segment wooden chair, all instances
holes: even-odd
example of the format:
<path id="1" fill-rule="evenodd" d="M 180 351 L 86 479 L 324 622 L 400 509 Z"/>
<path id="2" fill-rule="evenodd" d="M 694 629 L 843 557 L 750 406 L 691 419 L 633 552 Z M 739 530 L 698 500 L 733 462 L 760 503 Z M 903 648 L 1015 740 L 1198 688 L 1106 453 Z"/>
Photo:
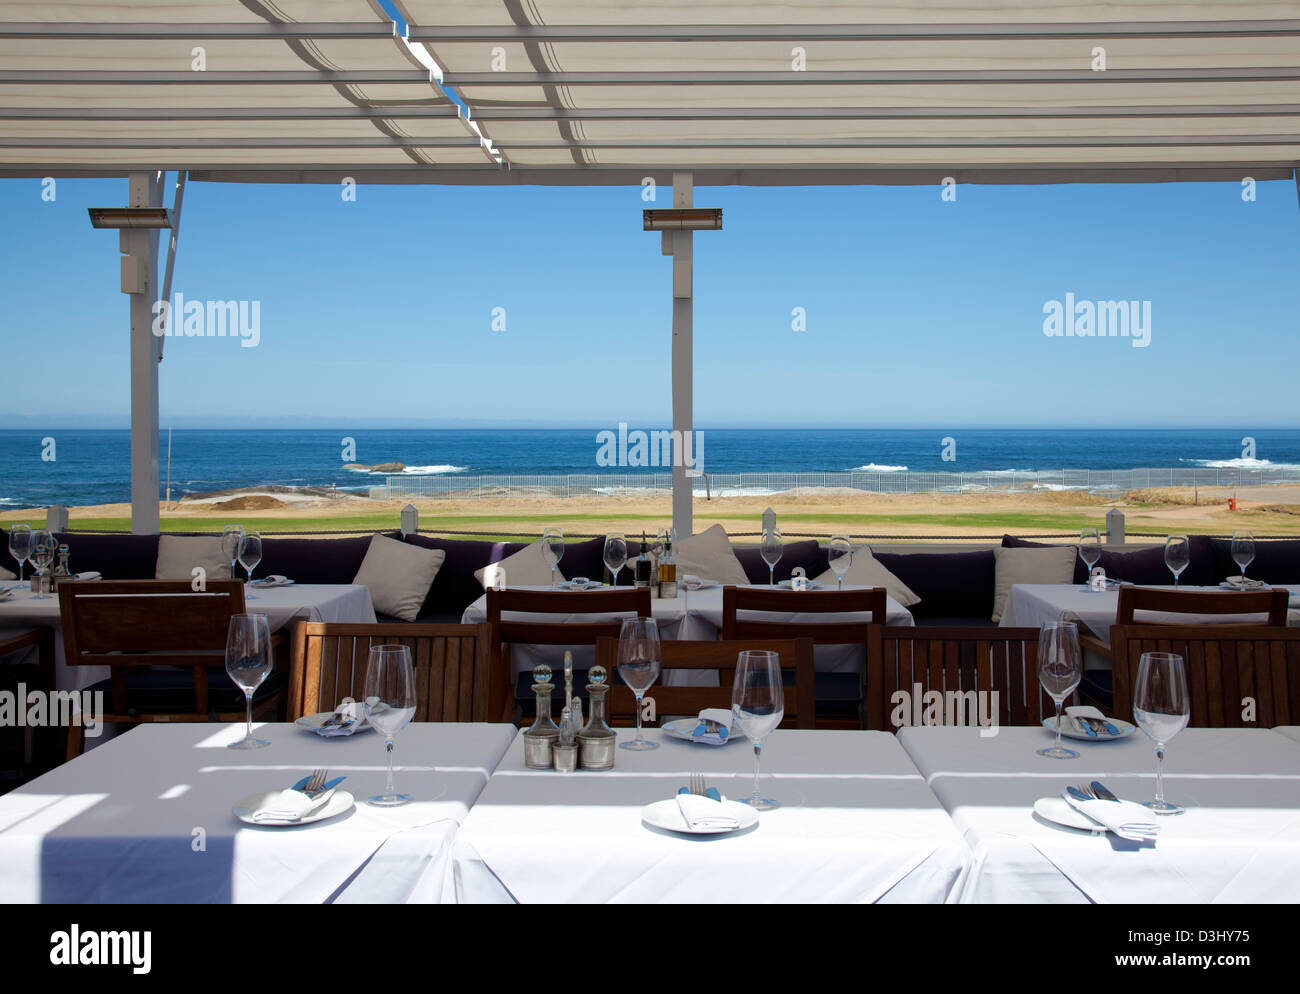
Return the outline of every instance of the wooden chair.
<path id="1" fill-rule="evenodd" d="M 660 678 L 647 694 L 655 699 L 656 714 L 694 716 L 709 706 L 730 710 L 731 690 L 739 653 L 748 650 L 776 651 L 781 657 L 783 673 L 793 679 L 793 685 L 787 679 L 786 708 L 781 727 L 814 728 L 815 724 L 813 646 L 812 639 L 803 638 L 795 640 L 662 641 L 662 669 Z M 611 687 L 608 710 L 611 725 L 635 725 L 635 696 L 617 675 L 618 639 L 603 637 L 597 640 L 596 661 L 608 670 Z M 672 670 L 717 670 L 719 675 L 718 686 L 665 686 L 662 674 Z"/>
<path id="2" fill-rule="evenodd" d="M 1038 628 L 897 627 L 873 625 L 868 643 L 868 664 L 866 682 L 866 707 L 869 728 L 893 731 L 916 722 L 917 695 L 935 691 L 944 695 L 940 724 L 977 724 L 981 711 L 1002 726 L 1034 725 L 1056 712 L 1051 698 L 1041 690 L 1037 676 Z M 969 693 L 997 693 L 984 705 Z M 902 723 L 894 720 L 899 707 L 904 707 Z M 922 718 L 926 717 L 923 697 L 920 702 Z"/>
<path id="3" fill-rule="evenodd" d="M 1244 625 L 1116 625 L 1109 630 L 1114 657 L 1114 716 L 1133 722 L 1133 692 L 1143 652 L 1173 652 L 1183 657 L 1187 673 L 1191 711 L 1190 726 L 1266 728 L 1300 723 L 1300 629 Z M 1243 719 L 1245 697 L 1255 701 L 1254 722 Z"/>
<path id="4" fill-rule="evenodd" d="M 23 630 L 12 630 L 0 636 L 0 661 L 21 652 L 25 654 L 32 649 L 36 649 L 36 680 L 11 671 L 6 664 L 4 683 L 9 690 L 10 677 L 25 684 L 29 689 L 50 692 L 56 690 L 56 672 L 54 630 L 46 626 Z M 43 735 L 38 751 L 36 740 L 37 729 L 24 725 L 22 736 L 21 764 L 23 769 L 40 771 L 57 764 L 58 760 Z M 13 670 L 24 671 L 26 666 L 14 665 Z"/>
<path id="5" fill-rule="evenodd" d="M 499 709 L 495 720 L 510 720 L 515 706 L 510 652 L 513 645 L 594 646 L 600 637 L 618 637 L 621 630 L 621 619 L 598 621 L 566 621 L 504 620 L 503 615 L 508 612 L 572 617 L 596 614 L 626 614 L 649 618 L 653 614 L 649 587 L 584 592 L 580 591 L 487 590 L 486 599 L 486 620 L 491 629 L 493 656 L 491 667 L 491 697 Z"/>
<path id="6" fill-rule="evenodd" d="M 1268 621 L 1250 623 L 1254 625 L 1262 624 L 1272 627 L 1286 627 L 1290 592 L 1281 588 L 1256 591 L 1186 591 L 1130 586 L 1123 586 L 1119 591 L 1115 625 L 1151 625 L 1157 622 L 1135 619 L 1135 611 L 1148 611 L 1179 614 L 1222 615 L 1265 614 Z"/>
<path id="7" fill-rule="evenodd" d="M 66 663 L 70 666 L 105 666 L 111 668 L 111 678 L 87 689 L 107 691 L 110 702 L 102 720 L 113 724 L 137 724 L 158 721 L 242 721 L 245 717 L 244 693 L 224 674 L 225 649 L 231 615 L 245 612 L 244 583 L 230 580 L 208 580 L 205 591 L 195 592 L 188 581 L 154 580 L 102 581 L 61 582 L 58 589 Z M 254 695 L 254 717 L 277 707 L 285 697 L 283 674 L 273 671 Z M 80 726 L 69 728 L 68 759 L 80 754 L 85 742 Z"/>
<path id="8" fill-rule="evenodd" d="M 866 645 L 870 624 L 885 625 L 887 610 L 887 593 L 884 588 L 844 591 L 797 591 L 727 586 L 723 588 L 723 611 L 721 636 L 724 640 L 810 637 L 816 645 Z M 859 674 L 835 672 L 815 674 L 817 727 L 854 729 L 862 727 L 861 707 L 863 698 L 862 680 Z M 740 612 L 819 614 L 870 613 L 870 621 L 795 623 L 739 618 Z"/>
<path id="9" fill-rule="evenodd" d="M 495 717 L 490 696 L 491 633 L 488 624 L 350 624 L 297 621 L 293 627 L 289 687 L 289 720 L 335 708 L 345 698 L 362 701 L 370 647 L 381 645 L 405 645 L 410 649 L 416 678 L 417 702 L 414 721 L 489 721 Z"/>

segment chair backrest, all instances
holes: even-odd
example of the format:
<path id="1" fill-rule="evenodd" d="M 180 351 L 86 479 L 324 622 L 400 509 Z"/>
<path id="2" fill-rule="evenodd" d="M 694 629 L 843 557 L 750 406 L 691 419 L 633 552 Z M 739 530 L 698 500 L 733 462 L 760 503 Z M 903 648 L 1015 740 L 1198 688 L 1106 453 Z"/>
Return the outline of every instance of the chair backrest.
<path id="1" fill-rule="evenodd" d="M 111 667 L 113 713 L 122 713 L 126 707 L 126 668 L 163 665 L 192 667 L 195 686 L 195 715 L 209 713 L 207 667 L 224 665 L 226 643 L 231 615 L 245 612 L 244 583 L 232 580 L 207 580 L 204 591 L 193 591 L 190 581 L 176 580 L 64 581 L 58 587 L 66 664 Z"/>
<path id="2" fill-rule="evenodd" d="M 388 623 L 384 624 L 347 624 L 298 621 L 293 628 L 289 686 L 289 718 L 331 710 L 346 698 L 361 702 L 371 646 L 401 644 L 410 648 L 416 680 L 417 704 L 414 721 L 487 721 L 496 719 L 490 696 L 490 627 L 486 624 L 469 625 Z"/>
<path id="3" fill-rule="evenodd" d="M 742 638 L 810 638 L 818 645 L 865 643 L 870 624 L 885 624 L 887 608 L 887 592 L 883 587 L 845 591 L 797 591 L 724 586 L 721 638 L 732 640 Z M 870 620 L 843 622 L 790 623 L 738 617 L 742 611 L 794 614 L 870 614 Z"/>
<path id="4" fill-rule="evenodd" d="M 1116 625 L 1110 631 L 1113 664 L 1114 716 L 1133 721 L 1133 693 L 1143 652 L 1172 652 L 1184 657 L 1191 707 L 1191 727 L 1231 727 L 1268 728 L 1277 725 L 1300 724 L 1300 629 L 1250 625 Z"/>
<path id="5" fill-rule="evenodd" d="M 897 731 L 899 727 L 916 724 L 972 725 L 993 720 L 1000 726 L 1032 725 L 1055 713 L 1055 704 L 1041 688 L 1037 676 L 1038 628 L 900 627 L 873 626 L 867 645 L 866 710 L 870 729 Z M 935 691 L 940 697 L 925 697 Z"/>
<path id="6" fill-rule="evenodd" d="M 618 637 L 622 626 L 622 618 L 600 621 L 581 621 L 567 620 L 586 615 L 621 614 L 652 617 L 651 591 L 645 587 L 591 591 L 488 590 L 486 596 L 486 619 L 492 630 L 492 696 L 500 704 L 503 717 L 512 707 L 510 651 L 512 645 L 594 646 L 600 637 Z M 564 616 L 566 620 L 548 621 L 502 619 L 505 612 Z"/>
<path id="7" fill-rule="evenodd" d="M 1265 614 L 1268 620 L 1262 622 L 1251 621 L 1252 625 L 1265 624 L 1272 627 L 1285 627 L 1290 592 L 1281 588 L 1257 591 L 1188 591 L 1130 586 L 1122 586 L 1119 591 L 1115 623 L 1121 625 L 1143 624 L 1150 625 L 1157 622 L 1144 619 L 1137 621 L 1134 615 L 1136 611 L 1205 615 L 1236 615 Z"/>
<path id="8" fill-rule="evenodd" d="M 658 715 L 694 716 L 708 706 L 730 710 L 732 686 L 739 654 L 747 650 L 774 651 L 780 656 L 783 673 L 793 671 L 794 683 L 792 688 L 787 685 L 785 714 L 781 727 L 814 728 L 815 722 L 814 658 L 812 639 L 802 638 L 789 640 L 774 639 L 752 640 L 688 641 L 662 640 L 662 666 L 660 678 L 647 694 L 655 699 L 655 710 Z M 597 642 L 596 662 L 607 669 L 611 686 L 608 709 L 610 724 L 635 725 L 635 696 L 617 674 L 618 638 L 601 637 Z M 717 686 L 665 686 L 664 676 L 668 671 L 718 671 Z"/>

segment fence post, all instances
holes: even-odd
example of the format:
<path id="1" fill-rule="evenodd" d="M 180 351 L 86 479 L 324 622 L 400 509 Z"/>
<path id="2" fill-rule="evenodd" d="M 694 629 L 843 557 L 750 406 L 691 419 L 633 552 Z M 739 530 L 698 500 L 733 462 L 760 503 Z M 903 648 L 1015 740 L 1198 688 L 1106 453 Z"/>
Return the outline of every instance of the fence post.
<path id="1" fill-rule="evenodd" d="M 46 528 L 52 533 L 66 532 L 68 527 L 69 513 L 65 505 L 58 504 L 50 506 L 47 510 Z"/>
<path id="2" fill-rule="evenodd" d="M 1106 532 L 1108 544 L 1123 545 L 1125 541 L 1125 518 L 1123 512 L 1117 508 L 1113 508 L 1106 514 Z"/>
<path id="3" fill-rule="evenodd" d="M 408 504 L 402 509 L 401 516 L 401 533 L 403 537 L 409 535 L 418 533 L 418 510 L 413 504 Z"/>

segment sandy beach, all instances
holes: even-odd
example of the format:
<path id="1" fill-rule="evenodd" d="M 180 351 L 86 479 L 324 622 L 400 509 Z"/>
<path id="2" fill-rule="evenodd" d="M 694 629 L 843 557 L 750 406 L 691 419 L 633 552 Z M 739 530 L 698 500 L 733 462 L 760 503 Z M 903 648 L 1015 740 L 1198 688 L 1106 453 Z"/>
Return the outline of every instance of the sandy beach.
<path id="1" fill-rule="evenodd" d="M 1250 528 L 1257 535 L 1300 535 L 1300 485 L 1281 485 L 1237 489 L 1237 511 L 1228 509 L 1233 488 L 1172 488 L 1107 496 L 1074 491 L 954 494 L 946 493 L 886 494 L 813 490 L 754 497 L 734 496 L 695 500 L 696 530 L 720 522 L 732 536 L 758 532 L 762 510 L 772 507 L 786 536 L 846 534 L 901 540 L 921 536 L 950 540 L 960 537 L 995 537 L 1002 534 L 1070 536 L 1085 526 L 1104 527 L 1105 514 L 1115 506 L 1125 513 L 1127 534 L 1206 533 L 1228 535 L 1236 528 Z M 668 495 L 643 495 L 558 498 L 524 494 L 468 499 L 378 500 L 323 491 L 306 492 L 263 487 L 203 496 L 160 506 L 166 530 L 208 530 L 234 520 L 267 532 L 358 531 L 397 527 L 402 507 L 411 502 L 420 510 L 421 532 L 533 535 L 552 524 L 574 535 L 622 531 L 631 537 L 669 523 L 671 511 Z M 70 508 L 72 527 L 125 530 L 130 527 L 128 503 Z M 40 521 L 43 509 L 0 512 L 0 521 Z"/>

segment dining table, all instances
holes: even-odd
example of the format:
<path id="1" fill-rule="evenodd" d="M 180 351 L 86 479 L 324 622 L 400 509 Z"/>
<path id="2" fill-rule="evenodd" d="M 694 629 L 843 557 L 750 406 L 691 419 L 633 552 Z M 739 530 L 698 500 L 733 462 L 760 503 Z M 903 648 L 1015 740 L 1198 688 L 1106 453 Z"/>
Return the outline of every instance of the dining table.
<path id="1" fill-rule="evenodd" d="M 1300 743 L 1300 726 L 1277 726 L 1274 731 Z"/>
<path id="2" fill-rule="evenodd" d="M 282 586 L 246 588 L 246 612 L 267 615 L 269 628 L 273 633 L 299 619 L 318 622 L 375 623 L 376 617 L 368 587 L 356 584 L 291 584 Z M 25 588 L 19 588 L 7 598 L 0 601 L 0 628 L 45 626 L 53 629 L 55 641 L 55 667 L 56 689 L 67 691 L 83 689 L 109 677 L 109 668 L 99 666 L 70 666 L 66 664 L 60 619 L 60 601 L 56 594 L 38 597 Z"/>
<path id="3" fill-rule="evenodd" d="M 512 743 L 454 839 L 444 900 L 465 903 L 676 903 L 694 906 L 784 902 L 946 902 L 961 893 L 970 865 L 968 848 L 893 734 L 871 731 L 777 729 L 763 743 L 761 789 L 781 807 L 760 811 L 755 825 L 728 834 L 688 835 L 642 823 L 643 809 L 653 802 L 674 800 L 694 771 L 726 798 L 746 799 L 754 788 L 754 751 L 741 735 L 718 747 L 680 740 L 659 729 L 646 729 L 645 736 L 660 747 L 646 751 L 618 749 L 613 770 L 562 773 L 525 767 L 522 736 Z M 632 729 L 617 729 L 620 743 L 633 734 Z"/>
<path id="4" fill-rule="evenodd" d="M 1036 755 L 1036 750 L 1053 742 L 1053 733 L 1042 727 L 1002 727 L 990 736 L 987 728 L 907 727 L 898 734 L 902 745 L 969 845 L 973 863 L 959 896 L 961 902 L 1205 904 L 1214 903 L 1291 903 L 1297 900 L 1296 880 L 1300 880 L 1300 742 L 1274 730 L 1187 728 L 1169 741 L 1164 766 L 1164 796 L 1187 810 L 1182 815 L 1152 816 L 1160 830 L 1154 842 L 1136 842 L 1065 826 L 1034 811 L 1039 798 L 1059 807 L 1065 787 L 1099 781 L 1122 799 L 1143 802 L 1154 797 L 1156 755 L 1153 743 L 1139 730 L 1112 741 L 1069 741 L 1079 758 L 1058 760 Z"/>
<path id="5" fill-rule="evenodd" d="M 517 732 L 512 725 L 479 723 L 412 723 L 399 733 L 395 753 L 395 786 L 415 799 L 401 807 L 374 807 L 364 801 L 383 789 L 386 766 L 385 740 L 369 728 L 345 737 L 325 738 L 291 724 L 255 724 L 256 734 L 272 743 L 261 749 L 235 750 L 225 747 L 243 736 L 244 724 L 165 723 L 142 725 L 0 797 L 0 903 L 353 903 L 439 902 L 451 840 Z M 319 822 L 282 827 L 248 824 L 235 817 L 233 806 L 250 795 L 289 787 L 319 767 L 346 779 L 338 786 L 356 797 L 352 810 Z"/>
<path id="6" fill-rule="evenodd" d="M 723 589 L 721 584 L 714 583 L 697 590 L 688 590 L 681 585 L 675 598 L 652 598 L 652 616 L 657 622 L 662 639 L 712 641 L 718 638 L 723 622 Z M 822 623 L 866 623 L 873 620 L 869 612 L 817 613 L 741 611 L 738 618 L 812 626 Z M 865 667 L 865 648 L 860 645 L 825 645 L 815 649 L 815 668 L 821 672 L 863 672 Z M 542 662 L 554 667 L 563 657 L 564 647 L 536 645 L 516 645 L 512 651 L 512 676 L 516 676 Z M 505 620 L 559 623 L 594 622 L 629 616 L 629 612 L 618 614 L 601 613 L 543 614 L 520 612 L 504 612 Z M 915 621 L 909 610 L 891 596 L 886 601 L 886 624 L 893 626 L 913 626 Z M 462 624 L 478 624 L 487 620 L 485 593 L 469 605 L 463 613 Z M 594 661 L 594 651 L 589 646 L 572 649 L 575 665 L 584 669 Z M 554 589 L 544 586 L 522 586 L 511 589 L 544 590 Z M 871 588 L 845 585 L 845 591 Z M 755 589 L 771 589 L 763 584 Z"/>

